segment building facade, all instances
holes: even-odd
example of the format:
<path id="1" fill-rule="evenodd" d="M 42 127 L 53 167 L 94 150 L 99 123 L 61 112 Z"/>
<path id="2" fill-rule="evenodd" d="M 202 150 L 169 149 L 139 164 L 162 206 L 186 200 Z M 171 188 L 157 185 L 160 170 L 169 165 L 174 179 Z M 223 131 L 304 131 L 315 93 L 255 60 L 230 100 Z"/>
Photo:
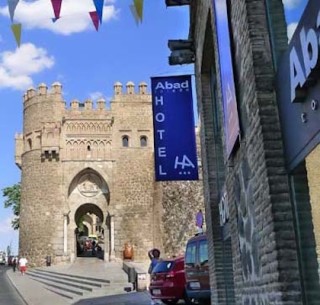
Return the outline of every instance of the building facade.
<path id="1" fill-rule="evenodd" d="M 203 203 L 201 182 L 190 182 L 161 184 L 155 182 L 154 173 L 153 132 L 151 95 L 147 91 L 147 83 L 140 83 L 137 92 L 133 83 L 128 81 L 125 92 L 118 81 L 114 86 L 114 96 L 109 110 L 104 99 L 97 100 L 95 108 L 91 99 L 81 103 L 77 100 L 73 100 L 68 108 L 62 96 L 62 85 L 55 82 L 49 91 L 45 84 L 40 84 L 37 90 L 29 89 L 24 96 L 24 110 L 23 133 L 16 136 L 16 163 L 21 169 L 21 199 L 19 253 L 27 257 L 32 265 L 43 265 L 47 256 L 52 256 L 52 263 L 69 262 L 77 258 L 77 247 L 76 242 L 80 223 L 88 228 L 87 232 L 101 234 L 105 260 L 122 259 L 125 244 L 130 244 L 133 248 L 135 260 L 146 260 L 148 250 L 154 247 L 160 248 L 164 255 L 176 254 L 183 250 L 187 238 L 194 233 L 194 215 Z M 185 209 L 186 214 L 182 215 L 181 209 Z M 184 189 L 183 193 L 178 192 L 180 188 Z M 186 192 L 186 187 L 192 193 Z"/>
<path id="2" fill-rule="evenodd" d="M 288 48 L 288 42 L 283 2 L 276 0 L 198 0 L 190 1 L 190 27 L 189 40 L 193 41 L 195 53 L 195 68 L 197 95 L 201 129 L 200 135 L 201 139 L 205 204 L 208 233 L 211 293 L 211 304 L 263 305 L 278 304 L 320 304 L 319 273 L 319 218 L 317 208 L 319 204 L 319 177 L 316 173 L 319 165 L 319 148 L 315 148 L 293 169 L 288 168 L 284 140 L 284 121 L 279 109 L 280 98 L 276 88 L 276 76 L 281 57 Z M 312 23 L 319 30 L 319 17 Z M 317 53 L 309 50 L 310 61 Z M 230 52 L 230 62 L 226 53 Z"/>

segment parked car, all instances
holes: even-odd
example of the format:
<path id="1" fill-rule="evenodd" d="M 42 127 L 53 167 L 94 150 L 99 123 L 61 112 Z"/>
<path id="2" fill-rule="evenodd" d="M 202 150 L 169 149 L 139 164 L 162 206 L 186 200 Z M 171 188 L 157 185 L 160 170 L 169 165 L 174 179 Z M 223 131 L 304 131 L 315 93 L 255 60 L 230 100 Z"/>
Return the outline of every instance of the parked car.
<path id="1" fill-rule="evenodd" d="M 7 261 L 8 266 L 12 266 L 13 264 L 13 259 L 16 257 L 11 255 L 9 256 L 8 257 L 8 263 Z"/>
<path id="2" fill-rule="evenodd" d="M 211 293 L 210 290 L 209 269 L 208 260 L 208 246 L 206 234 L 199 234 L 188 240 L 186 248 L 185 257 L 185 266 L 186 288 L 186 293 L 189 299 L 194 300 L 201 304 L 210 304 Z"/>
<path id="3" fill-rule="evenodd" d="M 184 257 L 177 257 L 179 258 L 166 259 L 159 261 L 152 271 L 149 290 L 151 295 L 151 299 L 157 299 L 161 300 L 165 304 L 176 304 L 180 299 L 184 299 L 186 304 L 190 304 L 190 300 L 186 297 L 185 288 L 186 280 L 185 282 L 184 261 Z"/>
<path id="4" fill-rule="evenodd" d="M 0 265 L 5 265 L 6 263 L 6 253 L 1 251 L 0 252 Z"/>

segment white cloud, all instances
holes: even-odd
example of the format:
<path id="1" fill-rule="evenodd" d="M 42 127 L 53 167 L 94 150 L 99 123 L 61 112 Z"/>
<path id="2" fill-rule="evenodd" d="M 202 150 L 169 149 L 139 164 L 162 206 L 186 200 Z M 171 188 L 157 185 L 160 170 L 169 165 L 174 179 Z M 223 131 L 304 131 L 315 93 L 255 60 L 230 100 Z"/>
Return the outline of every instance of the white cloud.
<path id="1" fill-rule="evenodd" d="M 301 0 L 283 0 L 283 4 L 286 10 L 287 9 L 293 9 L 297 7 L 301 2 Z"/>
<path id="2" fill-rule="evenodd" d="M 94 101 L 100 99 L 100 98 L 104 98 L 104 97 L 103 93 L 102 93 L 98 91 L 96 92 L 94 92 L 90 93 L 90 99 Z"/>
<path id="3" fill-rule="evenodd" d="M 47 51 L 42 48 L 38 48 L 34 45 L 30 43 L 26 43 L 28 44 L 23 44 L 13 52 L 7 51 L 0 54 L 0 88 L 10 88 L 20 90 L 25 90 L 32 85 L 33 81 L 32 80 L 31 75 L 38 73 L 46 69 L 51 68 L 54 64 L 54 58 L 47 55 Z"/>
<path id="4" fill-rule="evenodd" d="M 61 11 L 60 14 L 61 18 L 54 23 L 52 19 L 54 15 L 53 9 L 50 1 L 46 0 L 40 0 L 32 2 L 23 1 L 21 0 L 18 4 L 16 10 L 15 9 L 14 21 L 22 23 L 23 28 L 32 29 L 38 28 L 39 29 L 46 29 L 59 34 L 67 35 L 84 31 L 88 29 L 94 29 L 89 13 L 96 10 L 92 0 L 80 0 L 82 1 L 66 0 L 62 1 Z M 108 21 L 117 17 L 118 12 L 113 4 L 113 1 L 106 1 L 103 10 L 103 21 Z M 8 6 L 4 7 L 0 7 L 0 14 L 8 17 L 9 19 Z"/>
<path id="5" fill-rule="evenodd" d="M 292 23 L 288 25 L 287 29 L 288 37 L 288 38 L 289 43 L 297 27 L 298 23 Z"/>

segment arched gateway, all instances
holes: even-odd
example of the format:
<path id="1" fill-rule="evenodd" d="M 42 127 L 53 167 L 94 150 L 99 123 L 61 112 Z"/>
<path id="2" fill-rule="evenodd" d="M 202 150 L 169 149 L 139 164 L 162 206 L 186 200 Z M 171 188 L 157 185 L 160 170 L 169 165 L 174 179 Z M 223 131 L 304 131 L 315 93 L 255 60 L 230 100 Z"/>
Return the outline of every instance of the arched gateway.
<path id="1" fill-rule="evenodd" d="M 128 83 L 127 92 L 123 92 L 121 83 L 115 83 L 115 95 L 111 103 L 111 109 L 105 108 L 105 101 L 101 99 L 97 101 L 95 107 L 90 99 L 83 103 L 73 100 L 70 108 L 66 108 L 60 83 L 54 83 L 49 92 L 45 84 L 39 85 L 38 90 L 29 89 L 24 96 L 24 134 L 16 136 L 16 161 L 22 172 L 20 239 L 20 253 L 27 256 L 32 265 L 42 265 L 46 256 L 50 255 L 54 263 L 76 260 L 77 254 L 77 237 L 81 229 L 99 236 L 105 260 L 122 258 L 125 243 L 133 244 L 135 259 L 145 258 L 148 249 L 153 246 L 161 246 L 160 229 L 160 217 L 154 214 L 155 209 L 159 210 L 159 198 L 154 180 L 153 161 L 153 139 L 151 97 L 146 91 L 146 84 L 140 83 L 139 93 L 135 95 L 132 83 Z M 122 144 L 125 137 L 127 140 L 126 145 Z M 140 138 L 145 139 L 142 146 Z"/>
<path id="2" fill-rule="evenodd" d="M 69 251 L 71 255 L 71 259 L 75 258 L 79 252 L 80 237 L 93 235 L 98 237 L 99 245 L 102 249 L 104 258 L 109 260 L 110 256 L 111 242 L 109 236 L 110 225 L 107 221 L 107 215 L 109 215 L 110 192 L 107 183 L 99 173 L 91 168 L 86 168 L 77 174 L 73 179 L 69 186 L 67 203 L 70 209 L 70 222 L 68 226 L 68 232 L 67 236 L 70 240 Z"/>
<path id="3" fill-rule="evenodd" d="M 45 84 L 40 84 L 37 90 L 29 89 L 24 96 L 24 110 L 23 133 L 16 136 L 16 163 L 21 169 L 21 197 L 19 253 L 27 257 L 31 265 L 37 266 L 45 264 L 45 257 L 50 255 L 54 264 L 73 261 L 77 258 L 77 243 L 80 233 L 98 235 L 105 260 L 123 259 L 124 244 L 128 243 L 133 246 L 135 260 L 148 260 L 147 251 L 152 247 L 159 247 L 163 253 L 178 254 L 194 229 L 193 212 L 203 204 L 201 187 L 196 182 L 192 187 L 186 182 L 182 184 L 162 185 L 154 181 L 154 168 L 153 133 L 151 96 L 147 92 L 145 83 L 139 84 L 139 92 L 135 94 L 133 84 L 129 82 L 125 93 L 120 83 L 116 83 L 110 109 L 106 109 L 104 99 L 97 100 L 95 107 L 90 99 L 82 103 L 73 99 L 70 108 L 66 108 L 60 83 L 53 83 L 50 92 Z"/>

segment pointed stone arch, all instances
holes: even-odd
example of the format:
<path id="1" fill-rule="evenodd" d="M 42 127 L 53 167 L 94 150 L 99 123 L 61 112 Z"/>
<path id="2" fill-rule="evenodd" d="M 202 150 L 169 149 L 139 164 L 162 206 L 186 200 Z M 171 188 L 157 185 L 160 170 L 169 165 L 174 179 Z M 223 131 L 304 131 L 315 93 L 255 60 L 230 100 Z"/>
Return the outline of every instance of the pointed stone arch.
<path id="1" fill-rule="evenodd" d="M 109 186 L 101 174 L 92 168 L 89 167 L 82 170 L 77 174 L 74 177 L 69 185 L 68 192 L 68 197 L 77 189 L 83 196 L 87 197 L 91 197 L 96 196 L 102 194 L 106 199 L 109 205 L 110 197 Z"/>

